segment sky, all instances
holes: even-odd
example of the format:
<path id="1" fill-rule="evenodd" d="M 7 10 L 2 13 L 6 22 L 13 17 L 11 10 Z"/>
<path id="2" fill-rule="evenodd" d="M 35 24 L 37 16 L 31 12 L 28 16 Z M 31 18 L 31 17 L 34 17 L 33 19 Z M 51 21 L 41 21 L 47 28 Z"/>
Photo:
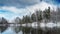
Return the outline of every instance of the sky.
<path id="1" fill-rule="evenodd" d="M 31 12 L 31 14 L 35 12 L 35 10 L 42 10 L 42 11 L 46 9 L 50 6 L 52 10 L 53 8 L 56 9 L 57 5 L 59 8 L 60 4 L 60 0 L 0 0 L 0 17 L 3 17 L 7 19 L 7 20 L 11 20 L 17 17 L 20 17 L 21 18 L 26 15 L 30 15 Z"/>

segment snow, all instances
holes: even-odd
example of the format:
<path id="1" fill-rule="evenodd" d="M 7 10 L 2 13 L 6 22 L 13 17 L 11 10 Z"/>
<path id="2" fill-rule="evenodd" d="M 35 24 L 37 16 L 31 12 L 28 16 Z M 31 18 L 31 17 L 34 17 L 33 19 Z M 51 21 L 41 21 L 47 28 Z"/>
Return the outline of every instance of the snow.
<path id="1" fill-rule="evenodd" d="M 33 27 L 31 28 L 37 28 L 38 25 L 37 22 L 33 22 L 31 26 Z"/>
<path id="2" fill-rule="evenodd" d="M 56 26 L 58 28 L 60 28 L 60 23 L 57 23 Z"/>
<path id="3" fill-rule="evenodd" d="M 40 27 L 42 28 L 46 27 L 45 24 L 46 23 L 40 23 Z"/>
<path id="4" fill-rule="evenodd" d="M 21 25 L 25 27 L 26 25 L 27 24 L 23 24 Z"/>
<path id="5" fill-rule="evenodd" d="M 48 23 L 40 23 L 39 27 L 40 25 L 40 28 L 46 28 L 44 27 L 50 28 L 54 28 L 55 27 L 60 28 L 60 23 L 59 22 L 57 23 L 50 22 Z M 34 23 L 28 23 L 27 25 L 28 27 L 37 28 L 38 26 L 37 22 L 32 22 Z M 26 24 L 22 24 L 22 26 L 26 26 Z"/>
<path id="6" fill-rule="evenodd" d="M 41 22 L 43 23 L 39 23 L 39 25 L 38 24 L 37 22 L 32 22 L 34 23 L 29 23 L 23 24 L 20 26 L 26 27 L 38 28 L 38 25 L 40 29 L 41 28 L 55 28 L 53 27 L 57 28 L 55 27 L 60 28 L 60 22 L 55 23 L 51 22 L 45 23 Z M 19 26 L 21 25 L 19 24 L 12 24 L 9 26 Z"/>
<path id="7" fill-rule="evenodd" d="M 56 27 L 56 24 L 54 23 L 47 23 L 46 26 L 48 28 L 52 28 Z"/>

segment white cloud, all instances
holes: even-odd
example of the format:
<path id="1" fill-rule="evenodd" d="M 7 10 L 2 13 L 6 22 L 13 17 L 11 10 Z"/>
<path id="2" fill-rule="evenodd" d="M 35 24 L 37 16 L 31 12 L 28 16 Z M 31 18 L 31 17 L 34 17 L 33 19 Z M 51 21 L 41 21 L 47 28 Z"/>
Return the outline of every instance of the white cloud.
<path id="1" fill-rule="evenodd" d="M 39 0 L 20 0 L 21 2 L 26 3 L 39 3 L 41 1 Z"/>
<path id="2" fill-rule="evenodd" d="M 42 2 L 37 4 L 30 6 L 25 7 L 27 8 L 17 8 L 12 6 L 10 7 L 6 6 L 0 7 L 0 9 L 7 10 L 8 10 L 15 13 L 22 14 L 26 14 L 30 12 L 35 12 L 35 10 L 42 10 L 42 11 L 48 8 L 49 7 L 51 7 L 52 10 L 53 8 L 56 9 L 56 6 L 55 6 L 51 4 L 49 4 L 45 2 Z"/>
<path id="3" fill-rule="evenodd" d="M 28 6 L 24 8 L 17 8 L 12 6 L 8 7 L 10 6 L 4 6 L 0 7 L 0 10 L 7 10 L 12 12 L 16 14 L 19 14 L 17 15 L 12 15 L 12 18 L 17 17 L 18 15 L 18 17 L 22 17 L 24 15 L 30 15 L 30 12 L 33 13 L 36 11 L 34 10 L 42 10 L 42 11 L 49 7 L 50 6 L 52 10 L 54 6 L 54 10 L 56 10 L 56 6 L 55 6 L 51 4 L 49 4 L 45 2 L 42 2 L 31 6 Z M 19 16 L 19 15 L 20 15 L 21 16 Z"/>
<path id="4" fill-rule="evenodd" d="M 42 11 L 48 8 L 49 7 L 51 7 L 51 9 L 55 8 L 56 10 L 56 6 L 55 6 L 51 4 L 49 4 L 45 2 L 43 2 L 30 6 L 25 7 L 27 8 L 17 8 L 12 6 L 10 7 L 6 6 L 0 7 L 1 9 L 6 10 L 13 11 L 11 12 L 18 13 L 28 13 L 30 10 L 30 12 L 34 12 L 36 10 L 42 10 Z"/>
<path id="5" fill-rule="evenodd" d="M 0 17 L 5 17 L 5 15 L 4 14 L 0 14 Z"/>
<path id="6" fill-rule="evenodd" d="M 10 11 L 14 13 L 21 14 L 22 13 L 26 13 L 27 11 L 27 9 L 25 8 L 21 8 L 19 9 L 15 7 L 11 7 L 3 6 L 5 7 L 0 7 L 0 10 L 6 10 Z"/>
<path id="7" fill-rule="evenodd" d="M 40 0 L 4 0 L 6 1 L 2 0 L 0 2 L 1 4 L 2 2 L 1 6 L 11 6 L 20 7 L 24 7 L 35 4 L 40 2 Z"/>
<path id="8" fill-rule="evenodd" d="M 15 7 L 10 7 L 4 6 L 0 8 L 3 10 L 7 10 L 11 11 L 15 13 L 17 13 L 17 10 L 19 14 L 19 9 L 18 9 Z"/>
<path id="9" fill-rule="evenodd" d="M 29 9 L 27 6 L 27 9 L 34 11 L 35 10 L 42 10 L 42 11 L 48 8 L 49 7 L 51 7 L 51 10 L 53 10 L 53 7 L 55 11 L 57 7 L 51 4 L 49 4 L 45 2 L 40 2 L 42 3 L 36 4 L 34 5 L 29 7 Z"/>

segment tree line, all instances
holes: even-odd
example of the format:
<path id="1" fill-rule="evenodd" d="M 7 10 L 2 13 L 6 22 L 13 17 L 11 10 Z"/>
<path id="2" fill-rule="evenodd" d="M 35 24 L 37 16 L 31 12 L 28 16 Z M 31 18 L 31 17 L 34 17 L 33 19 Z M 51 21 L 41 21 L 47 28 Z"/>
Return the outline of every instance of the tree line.
<path id="1" fill-rule="evenodd" d="M 50 20 L 50 7 L 47 7 L 49 8 L 43 11 L 39 10 L 36 10 L 31 16 L 27 15 L 22 17 L 24 18 L 20 19 L 20 24 L 23 23 L 30 23 L 37 22 L 41 22 L 43 19 Z"/>

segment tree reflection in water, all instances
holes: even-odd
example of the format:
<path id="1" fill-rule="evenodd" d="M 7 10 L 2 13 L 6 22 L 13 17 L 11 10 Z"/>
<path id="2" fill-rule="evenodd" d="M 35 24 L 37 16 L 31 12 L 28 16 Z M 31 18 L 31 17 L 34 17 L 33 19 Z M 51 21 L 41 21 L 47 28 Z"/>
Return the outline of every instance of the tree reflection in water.
<path id="1" fill-rule="evenodd" d="M 34 29 L 30 27 L 16 27 L 15 29 L 14 27 L 14 32 L 15 30 L 16 34 L 18 34 L 18 32 L 22 31 L 23 33 L 24 34 L 42 34 L 42 30 L 40 29 Z"/>
<path id="2" fill-rule="evenodd" d="M 16 33 L 17 34 L 21 31 L 21 27 L 15 27 L 13 28 Z"/>
<path id="3" fill-rule="evenodd" d="M 44 31 L 41 29 L 40 28 L 36 29 L 29 27 L 20 27 L 20 30 L 18 30 L 20 31 L 14 30 L 18 32 L 21 31 L 24 33 L 22 34 L 60 34 L 60 29 L 53 29 L 45 31 Z"/>
<path id="4" fill-rule="evenodd" d="M 0 26 L 0 31 L 1 33 L 5 31 L 8 27 L 6 26 Z"/>

